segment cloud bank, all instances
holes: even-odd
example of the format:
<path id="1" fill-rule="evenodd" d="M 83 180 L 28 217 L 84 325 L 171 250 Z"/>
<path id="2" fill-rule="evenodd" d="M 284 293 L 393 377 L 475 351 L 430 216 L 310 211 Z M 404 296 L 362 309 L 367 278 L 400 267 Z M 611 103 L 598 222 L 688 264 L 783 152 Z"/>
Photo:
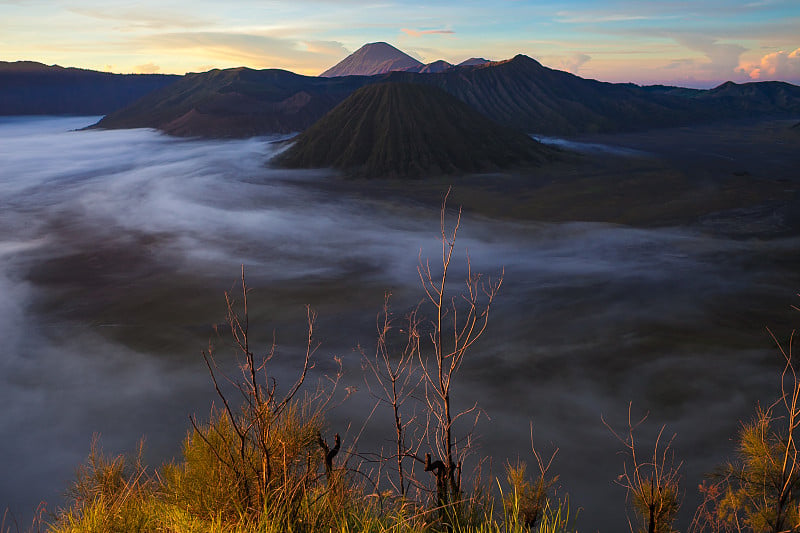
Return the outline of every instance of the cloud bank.
<path id="1" fill-rule="evenodd" d="M 674 35 L 675 40 L 680 44 L 691 50 L 702 53 L 710 61 L 694 63 L 697 77 L 704 76 L 708 79 L 714 79 L 727 80 L 734 76 L 739 66 L 741 55 L 747 51 L 745 47 L 732 43 L 721 43 L 718 39 L 695 34 L 689 35 Z"/>
<path id="2" fill-rule="evenodd" d="M 746 74 L 753 80 L 763 81 L 770 80 L 789 80 L 800 81 L 800 47 L 790 52 L 782 51 L 773 52 L 763 56 L 758 63 L 746 64 L 742 64 L 738 70 Z"/>

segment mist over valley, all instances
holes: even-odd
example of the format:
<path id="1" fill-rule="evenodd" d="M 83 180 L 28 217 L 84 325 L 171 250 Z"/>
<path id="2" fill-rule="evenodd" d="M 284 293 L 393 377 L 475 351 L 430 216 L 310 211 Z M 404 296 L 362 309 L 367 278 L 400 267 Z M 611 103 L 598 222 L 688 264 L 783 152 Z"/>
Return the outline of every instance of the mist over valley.
<path id="1" fill-rule="evenodd" d="M 454 386 L 454 402 L 463 406 L 478 402 L 487 415 L 477 424 L 476 454 L 491 456 L 496 475 L 506 459 L 527 458 L 532 421 L 536 446 L 560 448 L 555 465 L 563 489 L 582 510 L 579 525 L 607 532 L 625 527 L 624 490 L 612 484 L 621 469 L 618 445 L 599 418 L 622 424 L 630 401 L 638 412 L 651 411 L 651 434 L 663 423 L 676 434 L 675 450 L 684 461 L 686 523 L 701 475 L 732 453 L 732 436 L 757 403 L 774 399 L 782 361 L 764 327 L 784 338 L 796 322 L 800 238 L 797 231 L 796 120 L 753 121 L 631 134 L 540 139 L 568 150 L 569 156 L 533 172 L 513 171 L 422 180 L 345 180 L 334 170 L 282 170 L 269 165 L 286 136 L 225 140 L 175 138 L 150 129 L 86 130 L 98 117 L 0 117 L 0 290 L 0 333 L 7 347 L 0 361 L 0 433 L 5 475 L 0 483 L 0 504 L 25 517 L 43 499 L 55 506 L 96 431 L 109 452 L 128 451 L 144 435 L 152 463 L 178 455 L 191 413 L 205 417 L 215 396 L 200 354 L 225 318 L 224 291 L 235 289 L 242 264 L 250 287 L 251 324 L 264 350 L 275 332 L 279 350 L 273 372 L 281 384 L 291 382 L 304 346 L 305 304 L 319 312 L 316 330 L 322 342 L 312 380 L 334 371 L 333 354 L 342 357 L 346 384 L 360 389 L 332 413 L 331 428 L 352 442 L 374 401 L 363 386 L 359 343 L 369 352 L 385 290 L 393 293 L 393 309 L 400 315 L 423 299 L 416 269 L 419 257 L 435 259 L 439 253 L 439 204 L 451 184 L 450 213 L 464 205 L 452 277 L 454 285 L 464 276 L 466 249 L 475 271 L 506 275 L 485 336 L 468 356 Z M 379 449 L 392 425 L 386 417 L 377 416 L 370 419 L 359 448 Z M 217 342 L 221 362 L 231 352 L 223 338 Z"/>

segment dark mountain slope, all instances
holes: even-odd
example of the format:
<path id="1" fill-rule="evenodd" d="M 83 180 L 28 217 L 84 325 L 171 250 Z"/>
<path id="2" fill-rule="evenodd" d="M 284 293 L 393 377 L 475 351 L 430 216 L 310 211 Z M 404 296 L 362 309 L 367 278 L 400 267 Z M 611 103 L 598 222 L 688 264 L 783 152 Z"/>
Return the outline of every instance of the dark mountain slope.
<path id="1" fill-rule="evenodd" d="M 756 116 L 774 113 L 777 108 L 790 114 L 800 115 L 800 87 L 784 82 L 753 82 L 741 84 L 727 82 L 715 88 L 707 91 L 701 91 L 693 95 L 695 99 L 703 104 L 726 110 L 738 116 Z"/>
<path id="2" fill-rule="evenodd" d="M 372 177 L 419 177 L 429 175 L 476 172 L 516 166 L 539 165 L 555 156 L 555 151 L 536 142 L 526 135 L 497 124 L 440 89 L 419 84 L 384 83 L 368 86 L 358 90 L 296 139 L 295 143 L 274 161 L 278 165 L 293 168 L 334 167 L 355 176 Z"/>
<path id="3" fill-rule="evenodd" d="M 523 131 L 548 135 L 567 135 L 591 132 L 614 132 L 693 124 L 716 120 L 755 116 L 796 116 L 800 114 L 800 87 L 778 82 L 727 84 L 709 91 L 660 86 L 642 87 L 632 84 L 614 84 L 584 79 L 568 73 L 547 68 L 527 56 L 518 56 L 511 60 L 480 65 L 455 67 L 439 73 L 393 72 L 375 76 L 307 77 L 280 70 L 255 71 L 243 68 L 189 75 L 173 85 L 151 94 L 127 108 L 109 116 L 98 125 L 109 128 L 154 127 L 175 135 L 228 136 L 237 137 L 304 130 L 358 88 L 368 84 L 392 81 L 433 85 L 441 88 L 497 122 Z"/>
<path id="4" fill-rule="evenodd" d="M 288 71 L 274 69 L 257 71 L 245 68 L 235 68 L 188 75 L 172 86 L 150 94 L 126 108 L 111 114 L 98 123 L 97 127 L 114 128 L 151 127 L 178 136 L 241 137 L 301 131 L 312 124 L 352 92 L 370 81 L 368 77 L 323 78 L 302 76 Z"/>
<path id="5" fill-rule="evenodd" d="M 670 95 L 684 97 L 688 98 L 696 96 L 701 93 L 707 92 L 707 91 L 699 89 L 688 88 L 664 85 L 650 85 L 641 87 L 642 90 L 652 94 L 665 95 Z"/>
<path id="6" fill-rule="evenodd" d="M 177 81 L 180 76 L 151 74 L 143 75 L 125 75 L 56 66 L 50 66 L 28 61 L 12 62 L 0 62 L 0 115 L 35 115 L 40 114 L 103 115 L 128 105 L 148 93 Z"/>
<path id="7" fill-rule="evenodd" d="M 461 62 L 456 66 L 470 66 L 481 65 L 492 62 L 484 58 L 479 58 L 473 57 Z"/>
<path id="8" fill-rule="evenodd" d="M 460 68 L 415 79 L 408 73 L 392 73 L 387 77 L 391 80 L 433 84 L 442 88 L 498 122 L 524 131 L 553 134 L 572 134 L 590 132 L 612 132 L 675 125 L 713 117 L 695 102 L 671 95 L 654 95 L 633 84 L 615 84 L 584 79 L 566 72 L 550 69 L 526 56 L 519 55 L 510 60 Z"/>
<path id="9" fill-rule="evenodd" d="M 319 76 L 324 77 L 331 77 L 355 75 L 375 75 L 398 70 L 419 69 L 424 68 L 424 64 L 385 42 L 367 43 Z"/>

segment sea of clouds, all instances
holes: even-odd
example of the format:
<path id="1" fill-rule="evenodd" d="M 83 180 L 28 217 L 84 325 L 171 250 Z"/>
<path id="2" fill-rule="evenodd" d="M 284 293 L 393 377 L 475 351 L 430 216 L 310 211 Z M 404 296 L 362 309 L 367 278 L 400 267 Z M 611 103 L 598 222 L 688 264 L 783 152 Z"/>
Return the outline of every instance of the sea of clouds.
<path id="1" fill-rule="evenodd" d="M 401 295 L 401 309 L 422 297 L 416 268 L 420 256 L 439 260 L 439 210 L 428 205 L 337 192 L 327 171 L 288 171 L 269 168 L 267 161 L 282 146 L 268 138 L 212 141 L 171 138 L 150 130 L 81 130 L 97 117 L 0 118 L 0 334 L 4 346 L 0 358 L 0 448 L 0 505 L 25 518 L 43 498 L 56 507 L 76 465 L 86 456 L 92 433 L 101 432 L 104 446 L 112 452 L 131 450 L 145 434 L 153 463 L 176 454 L 188 426 L 187 414 L 206 411 L 213 396 L 200 354 L 205 315 L 223 317 L 225 309 L 207 311 L 185 343 L 165 347 L 121 341 L 103 328 L 131 326 L 138 318 L 105 319 L 128 301 L 145 301 L 141 314 L 174 307 L 175 297 L 188 298 L 205 291 L 211 300 L 236 283 L 242 265 L 264 299 L 278 294 L 302 308 L 317 288 L 345 287 L 354 298 L 320 304 L 338 330 L 321 333 L 340 352 L 367 340 L 385 287 Z M 624 527 L 624 491 L 612 485 L 622 466 L 617 444 L 599 419 L 601 415 L 619 425 L 631 400 L 638 412 L 652 411 L 651 435 L 663 422 L 679 435 L 675 446 L 684 456 L 690 492 L 701 473 L 728 452 L 739 418 L 748 417 L 756 400 L 768 398 L 781 364 L 768 347 L 733 350 L 702 342 L 703 331 L 718 339 L 733 325 L 718 322 L 720 306 L 740 294 L 774 294 L 786 289 L 768 261 L 753 263 L 754 254 L 777 255 L 798 245 L 790 239 L 759 242 L 729 239 L 686 228 L 641 229 L 607 224 L 500 222 L 464 214 L 452 278 L 457 289 L 467 249 L 474 269 L 496 275 L 504 268 L 505 279 L 485 341 L 466 364 L 453 396 L 461 407 L 479 401 L 487 415 L 477 428 L 479 451 L 495 455 L 494 475 L 501 475 L 504 458 L 530 459 L 530 421 L 539 446 L 561 448 L 556 466 L 563 485 L 593 528 Z M 369 411 L 373 401 L 363 388 L 335 412 L 333 425 L 346 426 L 349 417 Z M 378 447 L 383 443 L 379 416 L 365 436 L 362 446 Z M 359 291 L 372 291 L 374 306 L 360 309 Z M 344 364 L 353 375 L 361 372 L 358 360 L 351 352 Z M 366 319 L 349 331 L 345 318 L 358 314 Z M 166 316 L 163 328 L 190 320 Z M 361 423 L 356 420 L 348 431 L 352 437 Z M 140 336 L 159 337 L 144 327 Z M 359 374 L 345 380 L 361 384 Z"/>

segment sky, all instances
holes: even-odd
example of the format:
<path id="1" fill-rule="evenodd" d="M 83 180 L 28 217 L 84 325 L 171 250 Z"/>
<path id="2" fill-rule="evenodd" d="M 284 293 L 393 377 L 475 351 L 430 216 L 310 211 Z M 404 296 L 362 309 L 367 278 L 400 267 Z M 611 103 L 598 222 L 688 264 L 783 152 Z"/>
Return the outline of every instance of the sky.
<path id="1" fill-rule="evenodd" d="M 457 63 L 474 56 L 500 61 L 523 53 L 550 67 L 605 81 L 645 84 L 662 83 L 706 89 L 728 80 L 739 82 L 777 80 L 800 84 L 800 0 L 673 0 L 605 2 L 586 0 L 533 1 L 517 0 L 430 0 L 422 2 L 335 0 L 229 0 L 225 2 L 205 0 L 139 1 L 107 0 L 0 0 L 0 61 L 28 60 L 119 73 L 186 73 L 241 66 L 284 69 L 316 76 L 368 42 L 385 41 L 426 63 L 440 59 Z"/>

